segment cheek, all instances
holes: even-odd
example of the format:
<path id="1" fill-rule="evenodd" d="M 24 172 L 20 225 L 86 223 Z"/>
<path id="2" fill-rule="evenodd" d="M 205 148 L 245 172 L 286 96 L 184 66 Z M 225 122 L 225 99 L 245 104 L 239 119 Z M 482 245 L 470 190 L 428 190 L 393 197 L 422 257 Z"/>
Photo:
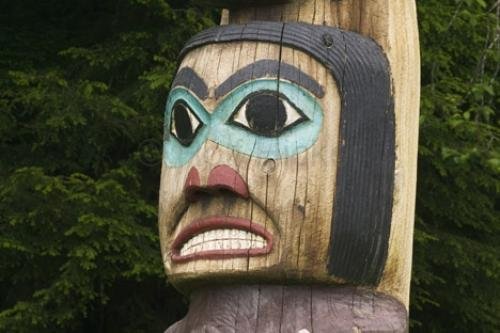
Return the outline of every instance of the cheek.
<path id="1" fill-rule="evenodd" d="M 326 254 L 331 227 L 332 205 L 334 181 L 334 172 L 335 160 L 330 160 L 327 166 L 324 162 L 327 157 L 321 156 L 327 150 L 320 139 L 316 144 L 307 151 L 286 159 L 274 160 L 252 159 L 249 164 L 248 173 L 249 188 L 254 200 L 260 202 L 276 224 L 279 234 L 279 239 L 276 245 L 276 250 L 271 255 L 268 262 L 279 262 L 292 270 L 305 270 L 324 269 L 326 265 Z"/>
<path id="2" fill-rule="evenodd" d="M 314 275 L 323 275 L 326 271 L 326 266 L 328 255 L 334 199 L 338 145 L 338 117 L 330 111 L 330 115 L 325 115 L 325 124 L 316 143 L 309 150 L 290 158 L 276 161 L 276 170 L 267 177 L 267 207 L 274 216 L 280 227 L 280 251 L 278 261 L 284 264 L 287 268 L 304 272 L 310 272 Z"/>
<path id="3" fill-rule="evenodd" d="M 159 201 L 159 209 L 160 207 L 159 215 L 161 226 L 167 228 L 176 222 L 175 219 L 182 209 L 184 202 L 183 195 L 184 197 L 183 191 L 186 178 L 190 167 L 186 166 L 175 168 L 171 168 L 164 165 L 162 169 L 160 186 Z"/>
<path id="4" fill-rule="evenodd" d="M 280 238 L 276 260 L 289 269 L 314 272 L 321 274 L 326 270 L 326 266 L 331 229 L 336 173 L 338 146 L 338 113 L 332 112 L 330 106 L 329 114 L 325 114 L 325 122 L 317 142 L 308 150 L 300 154 L 285 159 L 253 161 L 249 166 L 249 183 L 251 190 L 255 196 L 265 203 L 266 209 L 276 222 L 280 232 Z"/>

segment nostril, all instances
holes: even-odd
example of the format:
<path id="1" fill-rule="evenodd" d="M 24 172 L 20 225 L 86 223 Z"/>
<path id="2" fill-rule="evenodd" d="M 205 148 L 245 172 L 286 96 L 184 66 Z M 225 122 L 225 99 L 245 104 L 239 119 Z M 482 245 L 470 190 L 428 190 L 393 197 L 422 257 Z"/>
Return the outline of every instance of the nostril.
<path id="1" fill-rule="evenodd" d="M 192 167 L 188 173 L 185 183 L 184 188 L 184 193 L 188 201 L 192 201 L 193 194 L 197 192 L 200 188 L 200 178 L 198 170 L 194 167 Z"/>
<path id="2" fill-rule="evenodd" d="M 210 171 L 206 185 L 201 185 L 199 171 L 193 166 L 188 173 L 184 187 L 184 193 L 187 201 L 194 202 L 207 197 L 220 196 L 231 196 L 229 197 L 239 196 L 245 199 L 249 198 L 248 186 L 239 173 L 227 165 L 218 165 Z"/>
<path id="3" fill-rule="evenodd" d="M 230 167 L 226 165 L 220 165 L 212 169 L 209 175 L 207 184 L 209 188 L 218 189 L 223 189 L 238 195 L 244 198 L 249 198 L 248 186 L 239 173 Z"/>
<path id="4" fill-rule="evenodd" d="M 193 186 L 200 186 L 200 178 L 198 170 L 194 167 L 192 167 L 188 173 L 185 184 L 185 188 Z"/>

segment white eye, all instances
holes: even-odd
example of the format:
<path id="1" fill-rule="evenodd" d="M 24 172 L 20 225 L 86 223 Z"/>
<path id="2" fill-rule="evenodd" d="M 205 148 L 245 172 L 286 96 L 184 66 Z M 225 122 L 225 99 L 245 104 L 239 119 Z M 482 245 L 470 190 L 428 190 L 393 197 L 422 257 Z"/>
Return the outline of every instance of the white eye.
<path id="1" fill-rule="evenodd" d="M 230 119 L 230 121 L 239 125 L 254 133 L 262 136 L 271 137 L 279 136 L 283 131 L 308 119 L 305 115 L 284 97 L 273 91 L 264 91 L 253 94 L 246 98 L 242 104 L 235 111 Z"/>
<path id="2" fill-rule="evenodd" d="M 177 101 L 172 108 L 171 119 L 170 132 L 182 145 L 187 146 L 191 144 L 195 137 L 197 132 L 203 125 L 194 113 L 184 101 Z"/>

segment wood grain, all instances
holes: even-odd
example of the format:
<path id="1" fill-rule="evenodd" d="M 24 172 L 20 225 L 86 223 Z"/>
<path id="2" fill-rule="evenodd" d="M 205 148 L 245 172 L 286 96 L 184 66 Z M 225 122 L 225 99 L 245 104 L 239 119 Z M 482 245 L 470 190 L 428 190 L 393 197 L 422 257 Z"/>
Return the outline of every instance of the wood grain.
<path id="1" fill-rule="evenodd" d="M 359 33 L 374 39 L 385 51 L 391 68 L 396 128 L 396 162 L 394 192 L 394 203 L 392 211 L 392 220 L 387 263 L 378 290 L 394 295 L 408 306 L 411 264 L 416 184 L 420 82 L 420 57 L 416 8 L 415 0 L 298 0 L 279 6 L 256 6 L 232 9 L 227 15 L 227 23 L 246 23 L 250 20 L 270 19 L 274 21 L 293 22 L 301 22 L 332 26 Z M 268 17 L 272 11 L 273 17 Z M 250 18 L 247 13 L 253 13 Z"/>
<path id="2" fill-rule="evenodd" d="M 252 40 L 279 44 L 282 48 L 282 57 L 286 46 L 309 55 L 328 69 L 336 84 L 325 87 L 329 92 L 338 89 L 341 101 L 339 138 L 330 134 L 324 134 L 331 140 L 329 144 L 339 148 L 339 156 L 336 168 L 337 176 L 334 195 L 331 241 L 328 257 L 329 273 L 348 282 L 367 285 L 375 285 L 379 282 L 386 263 L 393 197 L 395 160 L 395 137 L 393 103 L 390 86 L 390 74 L 387 60 L 378 45 L 358 34 L 328 27 L 302 24 L 270 22 L 255 22 L 242 25 L 235 25 L 216 28 L 194 37 L 180 54 L 188 53 L 191 49 L 214 43 L 238 42 L 242 40 Z M 232 75 L 230 81 L 237 81 L 244 69 Z M 338 109 L 325 109 L 322 114 L 337 113 Z M 322 179 L 325 174 L 322 168 L 317 178 Z M 325 154 L 321 153 L 315 157 L 316 163 Z M 322 166 L 333 165 L 330 160 L 326 160 Z M 301 233 L 290 239 L 299 239 L 299 248 L 301 238 Z M 282 61 L 284 69 L 293 67 Z M 330 129 L 332 124 L 326 122 L 323 127 Z M 320 216 L 325 217 L 328 210 L 322 210 Z M 280 205 L 282 212 L 289 205 Z M 329 99 L 321 97 L 323 104 Z M 302 136 L 297 139 L 305 141 L 306 137 Z M 307 67 L 306 72 L 315 70 Z M 290 197 L 284 194 L 283 198 Z"/>
<path id="3" fill-rule="evenodd" d="M 189 163 L 179 168 L 162 167 L 159 222 L 164 262 L 172 282 L 187 293 L 207 284 L 252 281 L 315 283 L 329 284 L 347 282 L 330 275 L 326 268 L 326 257 L 329 247 L 330 225 L 337 174 L 336 164 L 340 163 L 338 145 L 331 143 L 339 138 L 341 97 L 338 92 L 340 85 L 311 53 L 291 47 L 282 41 L 282 27 L 272 32 L 280 43 L 274 44 L 250 38 L 246 41 L 224 41 L 191 49 L 185 53 L 180 68 L 191 67 L 208 87 L 208 98 L 202 102 L 209 114 L 221 100 L 215 94 L 216 87 L 231 74 L 259 60 L 271 60 L 297 66 L 326 89 L 320 107 L 335 112 L 325 112 L 325 126 L 317 143 L 310 149 L 294 157 L 283 159 L 264 159 L 229 149 L 209 140 Z M 374 289 L 389 296 L 361 289 L 339 288 L 261 286 L 258 290 L 267 290 L 263 296 L 252 287 L 244 292 L 216 287 L 221 293 L 209 294 L 206 288 L 194 293 L 190 320 L 175 325 L 172 331 L 234 331 L 235 326 L 246 332 L 249 327 L 257 327 L 259 332 L 274 332 L 306 329 L 318 332 L 328 332 L 349 327 L 349 331 L 359 331 L 363 328 L 374 331 L 404 331 L 399 310 L 385 312 L 377 307 L 393 297 L 408 306 L 414 210 L 418 132 L 419 82 L 419 51 L 415 4 L 413 0 L 295 0 L 283 5 L 272 4 L 249 6 L 224 11 L 221 24 L 244 24 L 256 20 L 299 22 L 336 27 L 369 37 L 380 45 L 388 60 L 391 73 L 395 121 L 395 167 L 393 171 L 392 205 L 389 242 L 381 278 Z M 229 260 L 200 260 L 172 266 L 169 258 L 171 241 L 180 228 L 201 215 L 222 213 L 232 216 L 247 216 L 276 236 L 275 251 L 265 257 L 234 258 Z M 200 171 L 200 183 L 206 183 L 211 170 L 222 163 L 237 171 L 248 182 L 251 201 L 243 201 L 217 197 L 205 205 L 201 203 L 187 208 L 182 189 L 189 169 L 194 166 Z M 215 301 L 224 301 L 223 294 L 233 295 L 226 301 L 233 306 L 221 308 L 215 317 L 222 323 L 219 329 L 203 316 L 210 313 Z M 259 36 L 259 29 L 248 25 L 247 33 Z M 241 29 L 229 26 L 235 36 L 241 35 Z M 309 299 L 310 312 L 299 299 Z M 248 296 L 248 303 L 234 293 Z M 378 321 L 376 312 L 386 319 Z M 314 318 L 336 318 L 321 321 Z"/>
<path id="4" fill-rule="evenodd" d="M 161 235 L 163 251 L 168 262 L 171 240 L 193 219 L 223 212 L 229 216 L 249 217 L 275 235 L 273 251 L 265 257 L 236 258 L 224 260 L 201 260 L 172 266 L 170 262 L 166 263 L 170 281 L 186 292 L 212 280 L 220 282 L 238 279 L 246 280 L 279 281 L 288 280 L 327 281 L 332 280 L 326 269 L 326 254 L 328 249 L 337 155 L 337 145 L 331 143 L 338 141 L 338 132 L 340 112 L 340 100 L 335 82 L 324 65 L 305 53 L 275 44 L 256 42 L 237 42 L 228 44 L 209 45 L 191 52 L 183 59 L 180 69 L 189 64 L 197 74 L 205 79 L 210 97 L 203 102 L 208 112 L 212 112 L 221 98 L 214 93 L 219 85 L 231 75 L 261 60 L 272 61 L 282 64 L 284 69 L 293 66 L 310 74 L 309 79 L 317 82 L 320 87 L 334 87 L 320 93 L 318 86 L 313 90 L 320 95 L 321 106 L 324 110 L 324 123 L 328 125 L 322 130 L 317 142 L 308 150 L 291 158 L 266 159 L 240 153 L 209 141 L 188 164 L 180 168 L 164 168 L 162 175 L 160 210 L 160 231 L 169 230 Z M 212 169 L 221 164 L 228 165 L 239 173 L 248 184 L 250 200 L 246 201 L 240 199 L 228 201 L 223 197 L 212 197 L 210 205 L 192 204 L 178 225 L 174 214 L 168 214 L 183 198 L 178 187 L 168 185 L 167 179 L 177 180 L 186 178 L 188 170 L 194 167 L 199 171 L 201 185 L 205 184 Z M 207 66 L 207 59 L 224 59 L 225 65 L 221 63 L 217 66 Z M 297 82 L 307 82 L 306 77 L 298 77 Z M 279 75 L 274 72 L 270 77 L 278 79 Z M 279 91 L 279 79 L 275 89 Z M 169 215 L 169 220 L 163 216 Z"/>
<path id="5" fill-rule="evenodd" d="M 189 311 L 185 318 L 169 328 L 165 333 L 210 332 L 257 332 L 261 333 L 334 332 L 406 332 L 408 325 L 406 310 L 403 304 L 393 298 L 377 292 L 349 287 L 291 286 L 267 285 L 242 285 L 238 286 L 222 286 L 199 289 L 191 295 L 191 303 Z"/>

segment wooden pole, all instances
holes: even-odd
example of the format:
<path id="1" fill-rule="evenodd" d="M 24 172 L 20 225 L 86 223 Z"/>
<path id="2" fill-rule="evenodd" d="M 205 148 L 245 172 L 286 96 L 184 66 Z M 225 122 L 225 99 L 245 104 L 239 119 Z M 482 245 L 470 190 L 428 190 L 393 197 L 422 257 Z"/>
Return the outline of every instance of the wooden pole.
<path id="1" fill-rule="evenodd" d="M 169 328 L 166 332 L 291 332 L 296 333 L 319 332 L 403 332 L 407 330 L 406 311 L 403 305 L 392 298 L 369 290 L 349 287 L 301 286 L 255 285 L 240 285 L 236 286 L 214 286 L 199 289 L 192 293 L 189 311 L 186 317 Z"/>
<path id="2" fill-rule="evenodd" d="M 354 0 L 228 1 L 207 1 L 224 7 L 220 27 L 203 32 L 188 42 L 181 55 L 182 60 L 168 100 L 165 115 L 165 138 L 160 197 L 159 223 L 163 257 L 169 281 L 191 297 L 191 306 L 186 318 L 166 332 L 225 331 L 248 332 L 354 332 L 367 331 L 402 332 L 406 330 L 411 266 L 418 132 L 420 72 L 418 35 L 415 2 L 411 0 Z"/>

